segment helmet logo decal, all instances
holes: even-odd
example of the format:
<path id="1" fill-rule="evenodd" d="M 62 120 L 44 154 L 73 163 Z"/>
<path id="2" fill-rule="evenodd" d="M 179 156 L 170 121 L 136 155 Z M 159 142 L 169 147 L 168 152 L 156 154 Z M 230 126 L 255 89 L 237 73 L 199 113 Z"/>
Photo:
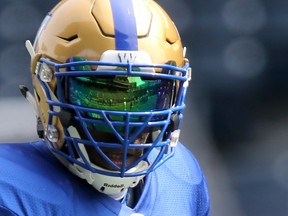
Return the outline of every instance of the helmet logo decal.
<path id="1" fill-rule="evenodd" d="M 118 188 L 124 188 L 125 185 L 123 184 L 112 184 L 104 183 L 104 187 Z"/>
<path id="2" fill-rule="evenodd" d="M 124 63 L 131 63 L 133 64 L 135 62 L 137 55 L 134 51 L 133 53 L 131 52 L 120 52 L 118 53 L 119 61 L 119 62 Z"/>

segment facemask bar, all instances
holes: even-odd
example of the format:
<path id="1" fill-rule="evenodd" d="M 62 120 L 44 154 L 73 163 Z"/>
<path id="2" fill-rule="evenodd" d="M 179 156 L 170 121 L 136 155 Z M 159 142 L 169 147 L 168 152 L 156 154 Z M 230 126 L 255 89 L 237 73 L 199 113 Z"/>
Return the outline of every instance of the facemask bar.
<path id="1" fill-rule="evenodd" d="M 158 114 L 137 113 L 137 115 L 147 115 L 148 117 L 145 122 L 130 122 L 129 119 L 134 114 L 128 113 L 126 122 L 110 122 L 106 117 L 105 120 L 111 127 L 114 133 L 123 140 L 121 143 L 110 143 L 98 142 L 92 137 L 87 128 L 87 121 L 91 122 L 93 120 L 84 118 L 80 114 L 82 110 L 78 109 L 75 117 L 75 121 L 80 123 L 85 132 L 88 137 L 87 139 L 74 137 L 70 135 L 65 137 L 66 143 L 69 143 L 68 147 L 69 151 L 70 159 L 73 159 L 73 162 L 85 168 L 97 173 L 114 176 L 118 176 L 120 172 L 123 178 L 125 175 L 126 177 L 131 176 L 142 175 L 146 173 L 146 169 L 144 172 L 127 174 L 126 172 L 137 165 L 140 161 L 148 159 L 150 153 L 157 148 L 157 157 L 149 159 L 150 165 L 149 169 L 154 169 L 156 165 L 160 162 L 164 162 L 168 158 L 162 158 L 167 152 L 167 147 L 169 144 L 169 139 L 161 140 L 160 142 L 160 137 L 163 137 L 166 130 L 168 126 L 167 122 L 171 117 L 171 112 L 167 112 L 166 118 L 158 122 L 154 122 L 148 121 Z M 153 142 L 142 144 L 134 144 L 129 142 L 128 133 L 127 131 L 123 137 L 122 137 L 113 125 L 117 125 L 121 124 L 127 124 L 127 130 L 128 132 L 129 127 L 133 127 L 134 125 L 141 124 L 138 130 L 140 131 L 148 125 L 153 126 L 163 126 L 161 131 L 157 138 Z M 108 148 L 119 149 L 123 150 L 123 160 L 122 164 L 126 164 L 123 162 L 126 160 L 125 155 L 127 155 L 129 149 L 138 149 L 136 148 L 144 149 L 144 154 L 128 166 L 118 166 L 113 163 L 105 154 L 100 148 Z M 93 146 L 103 158 L 109 162 L 109 164 L 119 173 L 114 173 L 108 172 L 104 170 L 98 170 L 93 167 L 90 163 L 89 158 L 82 154 L 80 146 L 85 145 Z M 79 154 L 83 162 L 79 162 L 77 158 Z M 105 112 L 106 116 L 109 112 Z M 161 112 L 161 116 L 163 116 L 163 112 Z M 75 148 L 77 153 L 75 155 Z M 62 151 L 57 153 L 63 153 Z M 68 134 L 66 130 L 66 134 Z"/>
<path id="2" fill-rule="evenodd" d="M 171 148 L 171 134 L 178 129 L 178 125 L 171 130 L 169 128 L 172 115 L 177 115 L 180 121 L 182 118 L 182 111 L 185 106 L 184 102 L 186 91 L 191 74 L 188 62 L 182 69 L 171 65 L 150 64 L 113 63 L 94 61 L 75 62 L 60 64 L 55 63 L 45 58 L 41 58 L 39 62 L 36 71 L 38 79 L 46 95 L 49 108 L 48 126 L 53 125 L 53 119 L 58 118 L 62 110 L 70 110 L 73 114 L 73 121 L 82 127 L 86 135 L 86 139 L 72 137 L 64 126 L 64 138 L 68 148 L 68 154 L 59 149 L 50 141 L 51 147 L 54 152 L 69 160 L 69 161 L 93 172 L 113 176 L 118 176 L 123 177 L 145 175 L 158 167 L 175 154 L 173 146 Z M 64 77 L 74 76 L 76 77 L 92 75 L 99 76 L 111 75 L 116 76 L 133 76 L 156 79 L 168 79 L 178 81 L 178 93 L 174 104 L 170 108 L 163 110 L 154 110 L 142 112 L 130 112 L 118 111 L 100 110 L 68 104 L 64 95 L 63 88 L 59 87 L 62 83 Z M 115 135 L 122 141 L 119 143 L 107 143 L 95 141 L 87 128 L 87 123 L 100 121 L 83 116 L 82 112 L 97 113 L 103 116 L 102 123 L 108 125 Z M 127 167 L 124 162 L 120 167 L 116 165 L 105 155 L 101 149 L 102 147 L 109 148 L 121 148 L 123 151 L 123 163 L 125 160 L 129 148 L 141 148 L 145 149 L 143 155 Z M 129 127 L 138 127 L 139 131 L 132 137 L 132 141 L 146 126 L 153 127 L 161 126 L 161 131 L 152 143 L 136 144 L 130 143 L 129 136 Z M 115 171 L 104 170 L 95 168 L 87 157 L 81 150 L 80 145 L 92 145 L 104 159 L 114 167 Z M 114 70 L 66 71 L 67 68 L 80 66 L 82 65 L 88 65 L 95 69 L 100 66 L 119 67 L 126 69 L 122 71 Z M 128 173 L 127 171 L 143 160 L 148 161 L 150 165 L 148 169 L 137 173 Z M 110 115 L 126 116 L 125 122 L 115 121 L 110 121 L 108 117 Z M 49 86 L 49 82 L 56 77 L 57 89 L 56 96 Z M 126 127 L 126 131 L 124 137 L 115 129 L 115 125 Z M 164 70 L 163 69 L 169 70 L 177 72 L 177 74 L 164 74 L 150 71 Z M 141 122 L 129 121 L 136 116 L 142 116 L 147 121 Z M 150 121 L 157 115 L 166 117 L 163 119 Z M 134 68 L 144 68 L 144 71 L 134 71 Z"/>

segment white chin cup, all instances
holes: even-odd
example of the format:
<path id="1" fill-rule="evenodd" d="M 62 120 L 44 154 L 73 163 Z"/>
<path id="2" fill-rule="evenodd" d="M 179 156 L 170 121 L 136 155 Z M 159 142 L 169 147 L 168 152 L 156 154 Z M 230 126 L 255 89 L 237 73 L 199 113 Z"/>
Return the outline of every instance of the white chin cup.
<path id="1" fill-rule="evenodd" d="M 144 176 L 124 177 L 123 178 L 119 177 L 105 175 L 97 173 L 94 173 L 75 164 L 69 164 L 69 170 L 76 175 L 83 179 L 86 179 L 89 184 L 90 184 L 96 189 L 100 192 L 110 196 L 115 199 L 120 199 L 124 196 L 126 192 L 129 187 L 135 187 Z M 132 168 L 125 173 L 140 172 L 148 169 L 149 165 L 146 161 L 141 161 L 138 165 Z M 100 170 L 106 171 L 108 171 L 96 165 L 92 164 L 90 165 Z M 116 170 L 115 173 L 117 173 Z"/>

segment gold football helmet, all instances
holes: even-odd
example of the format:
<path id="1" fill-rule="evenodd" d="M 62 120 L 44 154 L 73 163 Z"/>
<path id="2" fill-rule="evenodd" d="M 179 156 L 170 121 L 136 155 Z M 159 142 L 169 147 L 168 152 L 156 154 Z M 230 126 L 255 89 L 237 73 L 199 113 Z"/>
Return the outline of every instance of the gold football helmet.
<path id="1" fill-rule="evenodd" d="M 40 125 L 44 131 L 43 136 L 52 152 L 76 175 L 85 179 L 99 191 L 118 198 L 130 187 L 135 186 L 141 178 L 157 168 L 173 155 L 179 136 L 179 123 L 182 118 L 182 111 L 185 106 L 184 102 L 186 91 L 191 74 L 191 70 L 177 30 L 173 22 L 162 8 L 154 0 L 62 0 L 47 15 L 38 31 L 33 47 L 28 41 L 26 45 L 32 57 L 31 68 L 36 104 Z"/>

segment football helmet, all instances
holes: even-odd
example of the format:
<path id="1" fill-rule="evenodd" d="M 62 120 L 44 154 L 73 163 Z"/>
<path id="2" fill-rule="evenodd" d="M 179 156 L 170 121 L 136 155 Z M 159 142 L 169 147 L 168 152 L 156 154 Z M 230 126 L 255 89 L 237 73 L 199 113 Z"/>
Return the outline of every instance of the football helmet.
<path id="1" fill-rule="evenodd" d="M 31 67 L 35 99 L 35 105 L 39 118 L 39 134 L 44 131 L 43 137 L 54 155 L 75 174 L 84 179 L 99 191 L 117 199 L 121 198 L 127 189 L 134 186 L 146 175 L 160 166 L 173 155 L 180 134 L 179 123 L 182 118 L 182 111 L 185 106 L 184 101 L 186 92 L 191 75 L 191 70 L 177 30 L 172 21 L 163 9 L 154 0 L 62 0 L 47 15 L 39 29 L 33 45 L 28 41 L 26 45 L 32 58 Z"/>

